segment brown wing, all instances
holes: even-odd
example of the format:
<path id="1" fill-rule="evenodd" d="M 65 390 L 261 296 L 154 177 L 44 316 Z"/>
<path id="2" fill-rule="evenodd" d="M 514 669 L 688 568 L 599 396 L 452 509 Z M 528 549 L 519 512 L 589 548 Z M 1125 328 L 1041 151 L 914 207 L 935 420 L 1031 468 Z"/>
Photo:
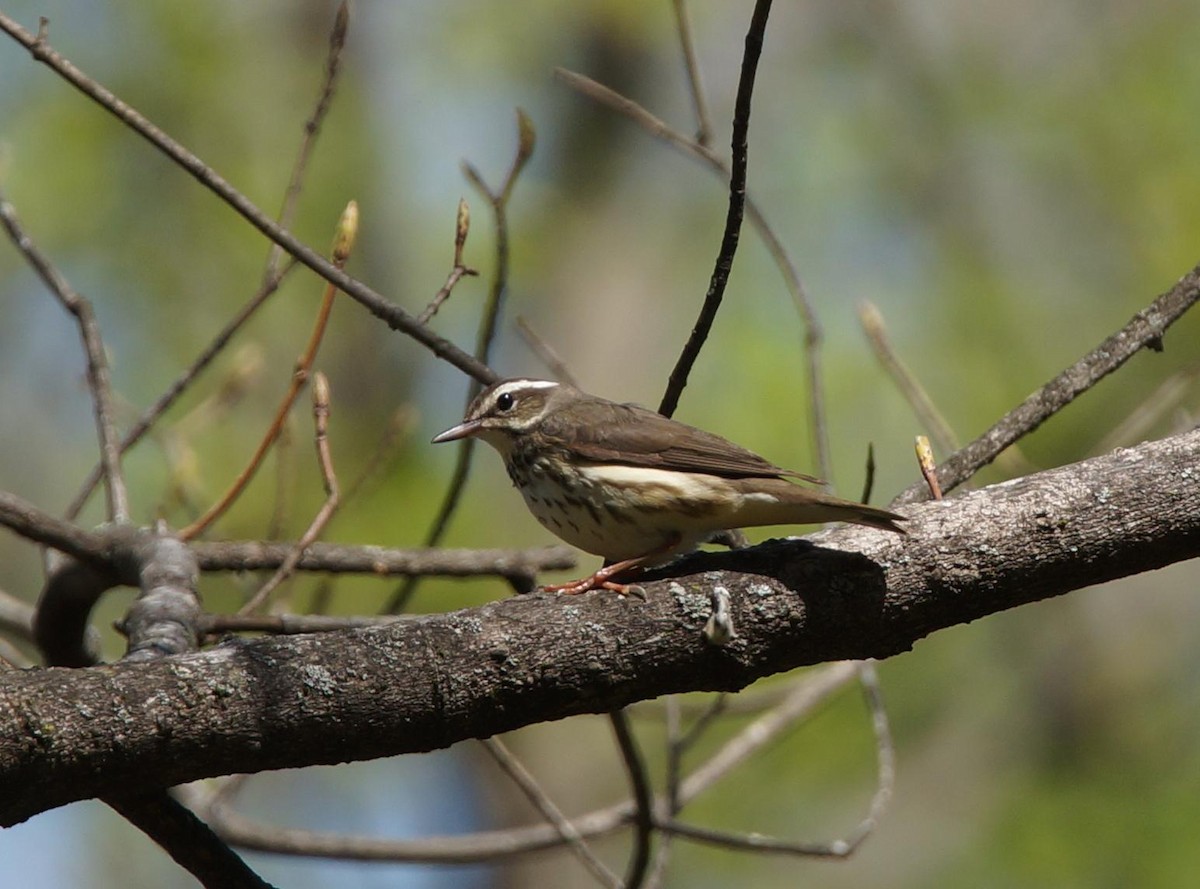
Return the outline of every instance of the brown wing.
<path id="1" fill-rule="evenodd" d="M 637 405 L 612 403 L 596 397 L 571 403 L 569 421 L 560 423 L 555 415 L 547 416 L 545 423 L 546 431 L 567 439 L 572 449 L 585 459 L 688 472 L 702 473 L 731 478 L 774 477 L 787 476 L 820 485 L 817 478 L 776 466 L 756 454 L 717 435 L 667 418 Z"/>

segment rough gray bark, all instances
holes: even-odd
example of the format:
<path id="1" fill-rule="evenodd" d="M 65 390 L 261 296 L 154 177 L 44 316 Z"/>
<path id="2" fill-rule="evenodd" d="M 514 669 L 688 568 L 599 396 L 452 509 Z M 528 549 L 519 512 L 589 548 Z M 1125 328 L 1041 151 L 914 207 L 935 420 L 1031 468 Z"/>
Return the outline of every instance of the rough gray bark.
<path id="1" fill-rule="evenodd" d="M 731 553 L 696 555 L 645 583 L 646 602 L 597 592 L 577 599 L 535 594 L 376 628 L 229 643 L 197 654 L 83 669 L 39 669 L 0 674 L 0 824 L 8 825 L 70 801 L 222 774 L 356 760 L 432 749 L 570 715 L 611 710 L 637 700 L 688 690 L 735 690 L 765 675 L 821 661 L 894 655 L 931 632 L 1015 606 L 1200 555 L 1200 429 L 1192 432 L 940 501 L 910 505 L 907 538 L 867 529 L 842 529 Z M 703 631 L 718 586 L 728 592 L 736 636 L 723 647 L 707 642 Z"/>

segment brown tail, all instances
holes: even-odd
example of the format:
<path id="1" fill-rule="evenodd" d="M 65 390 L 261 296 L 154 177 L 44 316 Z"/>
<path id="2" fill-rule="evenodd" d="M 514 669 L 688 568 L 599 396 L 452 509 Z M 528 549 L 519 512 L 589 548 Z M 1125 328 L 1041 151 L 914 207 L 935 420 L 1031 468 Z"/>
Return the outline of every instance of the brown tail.
<path id="1" fill-rule="evenodd" d="M 810 524 L 839 521 L 865 525 L 900 534 L 907 532 L 896 523 L 905 520 L 903 516 L 884 510 L 799 486 L 783 480 L 754 479 L 742 483 L 744 493 L 749 495 L 738 517 L 739 526 L 783 524 Z"/>
<path id="2" fill-rule="evenodd" d="M 844 501 L 846 505 L 846 513 L 841 520 L 866 525 L 893 532 L 903 535 L 907 533 L 905 529 L 895 523 L 906 520 L 904 516 L 866 505 Z"/>

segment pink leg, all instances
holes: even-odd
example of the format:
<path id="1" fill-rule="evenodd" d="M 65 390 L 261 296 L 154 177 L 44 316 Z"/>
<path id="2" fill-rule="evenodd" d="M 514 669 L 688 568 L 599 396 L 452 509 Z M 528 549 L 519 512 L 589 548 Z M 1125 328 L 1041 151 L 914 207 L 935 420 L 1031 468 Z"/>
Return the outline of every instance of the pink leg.
<path id="1" fill-rule="evenodd" d="M 634 590 L 640 590 L 639 587 L 613 581 L 612 577 L 624 572 L 636 573 L 641 570 L 645 557 L 636 557 L 604 566 L 588 577 L 559 584 L 544 585 L 540 589 L 545 592 L 560 592 L 567 595 L 578 595 L 594 589 L 606 589 L 622 595 L 637 594 Z"/>
<path id="2" fill-rule="evenodd" d="M 644 599 L 644 593 L 639 586 L 613 581 L 613 577 L 626 573 L 634 575 L 641 572 L 648 562 L 678 546 L 681 536 L 675 535 L 672 539 L 658 548 L 640 556 L 605 565 L 588 577 L 560 584 L 545 585 L 539 588 L 545 592 L 560 592 L 566 595 L 577 595 L 596 589 L 604 589 L 623 595 L 634 595 Z"/>

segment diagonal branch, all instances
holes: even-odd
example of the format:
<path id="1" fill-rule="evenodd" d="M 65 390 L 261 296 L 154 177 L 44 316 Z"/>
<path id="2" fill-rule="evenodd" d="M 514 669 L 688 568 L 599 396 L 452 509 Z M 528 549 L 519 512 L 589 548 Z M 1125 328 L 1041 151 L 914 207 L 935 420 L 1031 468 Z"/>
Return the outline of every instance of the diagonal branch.
<path id="1" fill-rule="evenodd" d="M 482 383 L 490 383 L 498 378 L 494 371 L 448 340 L 438 335 L 402 308 L 392 303 L 366 285 L 345 273 L 283 228 L 198 157 L 101 84 L 91 78 L 56 51 L 39 35 L 32 34 L 7 15 L 0 13 L 0 28 L 28 50 L 35 60 L 43 63 L 169 157 L 267 237 L 317 274 L 357 301 L 392 328 L 400 331 L 425 346 L 437 357 L 447 361 Z"/>
<path id="2" fill-rule="evenodd" d="M 943 492 L 948 492 L 968 479 L 977 471 L 991 462 L 1006 448 L 1034 430 L 1045 421 L 1121 366 L 1144 347 L 1156 352 L 1163 349 L 1162 338 L 1168 328 L 1200 299 L 1200 264 L 1145 309 L 1139 312 L 1122 328 L 1028 397 L 978 438 L 949 457 L 935 470 Z M 893 502 L 893 506 L 929 498 L 928 489 L 923 481 L 906 488 Z"/>
<path id="3" fill-rule="evenodd" d="M 256 292 L 173 383 L 137 419 L 121 440 L 119 447 L 122 454 L 138 442 L 194 380 L 224 349 L 230 340 L 277 290 L 285 278 L 296 266 L 295 258 L 280 266 L 283 250 L 273 242 L 266 262 L 261 282 Z M 305 122 L 303 135 L 277 221 L 284 229 L 289 228 L 295 212 L 308 162 L 325 118 L 331 106 L 335 86 L 341 66 L 341 55 L 344 48 L 349 16 L 348 0 L 343 0 L 338 9 L 331 32 L 323 82 L 314 110 Z M 90 472 L 67 511 L 66 517 L 71 520 L 78 515 L 99 479 L 102 467 L 98 465 Z"/>

